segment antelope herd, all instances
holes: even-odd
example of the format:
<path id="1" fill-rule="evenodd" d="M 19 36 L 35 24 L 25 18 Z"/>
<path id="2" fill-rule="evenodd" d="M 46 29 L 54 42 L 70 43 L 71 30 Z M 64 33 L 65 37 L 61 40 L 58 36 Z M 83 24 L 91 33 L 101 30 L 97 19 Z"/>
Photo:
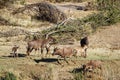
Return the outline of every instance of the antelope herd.
<path id="1" fill-rule="evenodd" d="M 79 53 L 81 55 L 79 56 L 86 58 L 87 56 L 87 51 L 89 43 L 88 38 L 89 37 L 85 37 L 80 40 L 80 43 L 78 47 L 61 47 L 63 48 L 58 47 L 54 47 L 53 52 L 54 53 L 50 53 L 51 47 L 52 45 L 50 44 L 54 43 L 55 39 L 53 37 L 49 37 L 46 39 L 38 39 L 32 40 L 28 42 L 27 43 L 27 48 L 26 55 L 29 56 L 32 51 L 35 50 L 35 54 L 37 50 L 39 53 L 39 49 L 41 51 L 41 55 L 42 59 L 44 57 L 43 55 L 43 51 L 45 48 L 46 52 L 46 56 L 49 55 L 53 55 L 51 56 L 58 55 L 58 63 L 61 64 L 60 62 L 60 58 L 63 58 L 66 62 L 66 63 L 70 64 L 69 63 L 67 60 L 67 58 L 71 58 L 73 55 L 76 59 L 77 58 Z M 91 71 L 97 68 L 101 69 L 101 62 L 99 61 L 92 61 L 91 59 L 91 61 L 86 64 L 85 64 L 81 67 L 83 67 L 83 70 L 84 72 Z M 13 56 L 14 57 L 18 57 L 17 50 L 17 49 L 20 47 L 16 45 L 12 48 Z M 70 60 L 75 63 L 73 64 L 77 63 L 73 60 Z"/>
<path id="2" fill-rule="evenodd" d="M 80 44 L 79 47 L 65 47 L 61 48 L 57 47 L 54 47 L 52 55 L 57 55 L 63 58 L 74 56 L 77 56 L 77 54 L 81 54 L 82 57 L 86 58 L 87 57 L 87 53 L 86 53 L 88 46 L 89 42 L 88 44 L 88 39 L 89 38 L 85 37 L 84 38 L 80 40 Z M 38 39 L 32 40 L 28 42 L 27 41 L 27 45 L 26 49 L 27 47 L 26 55 L 29 56 L 32 51 L 35 50 L 35 54 L 37 50 L 39 52 L 40 49 L 41 55 L 43 58 L 43 50 L 46 49 L 46 55 L 50 55 L 50 49 L 52 45 L 51 44 L 55 42 L 55 39 L 53 37 L 49 37 L 46 39 Z M 19 47 L 20 46 L 15 45 L 12 49 L 13 55 L 13 57 L 17 57 L 18 56 L 17 51 Z"/>
<path id="3" fill-rule="evenodd" d="M 87 57 L 87 53 L 86 53 L 88 46 L 89 42 L 88 41 L 88 37 L 85 37 L 80 40 L 80 45 L 77 47 L 65 47 L 61 48 L 57 47 L 54 47 L 52 55 L 58 55 L 58 61 L 60 64 L 59 60 L 60 56 L 61 58 L 65 58 L 64 59 L 67 63 L 69 62 L 65 59 L 68 58 L 69 58 L 73 56 L 77 57 L 78 54 L 82 54 L 80 55 L 85 58 Z M 44 53 L 43 55 L 43 50 L 46 49 L 46 56 L 49 55 L 50 55 L 50 49 L 52 45 L 51 44 L 55 42 L 55 40 L 53 37 L 49 37 L 46 39 L 47 38 L 43 39 L 35 39 L 27 42 L 27 46 L 26 49 L 27 47 L 26 55 L 29 56 L 32 51 L 35 50 L 35 54 L 37 50 L 39 54 L 39 50 L 40 50 L 42 59 L 44 56 L 43 57 Z M 12 49 L 13 55 L 13 57 L 18 57 L 17 51 L 19 47 L 20 46 L 15 45 Z"/>
<path id="4" fill-rule="evenodd" d="M 64 58 L 64 59 L 67 63 L 69 62 L 65 59 L 68 58 L 69 58 L 73 56 L 77 57 L 78 54 L 82 54 L 80 55 L 85 58 L 87 57 L 87 53 L 86 52 L 88 47 L 89 41 L 88 43 L 88 39 L 89 38 L 85 37 L 84 38 L 80 40 L 80 45 L 77 47 L 65 47 L 61 48 L 57 47 L 54 47 L 52 55 L 58 55 L 59 57 L 58 58 L 58 62 L 60 57 Z M 28 42 L 27 43 L 27 48 L 26 55 L 29 56 L 32 51 L 35 50 L 35 54 L 37 50 L 39 54 L 39 49 L 41 53 L 42 58 L 43 56 L 43 50 L 46 49 L 46 56 L 49 55 L 50 55 L 50 49 L 52 45 L 51 44 L 55 42 L 55 40 L 53 37 L 49 37 L 46 39 L 35 39 Z M 18 57 L 17 51 L 19 47 L 20 46 L 15 45 L 12 49 L 13 55 L 13 57 Z"/>

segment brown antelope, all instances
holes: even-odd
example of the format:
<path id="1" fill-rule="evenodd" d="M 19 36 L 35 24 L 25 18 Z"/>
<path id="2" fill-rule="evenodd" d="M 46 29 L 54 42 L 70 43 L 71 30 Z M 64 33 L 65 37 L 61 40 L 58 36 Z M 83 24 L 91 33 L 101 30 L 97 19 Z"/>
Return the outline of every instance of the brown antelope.
<path id="1" fill-rule="evenodd" d="M 12 55 L 13 53 L 13 57 L 18 57 L 18 54 L 16 53 L 19 47 L 20 46 L 14 45 L 14 47 L 12 47 L 12 53 L 13 51 Z"/>
<path id="2" fill-rule="evenodd" d="M 88 43 L 89 45 L 88 37 L 85 37 L 81 39 L 80 42 L 81 47 L 86 51 L 83 53 L 82 52 L 82 56 L 86 58 L 87 57 L 87 53 Z"/>
<path id="3" fill-rule="evenodd" d="M 61 56 L 63 58 L 64 58 L 65 61 L 69 64 L 67 60 L 65 59 L 68 58 L 69 58 L 73 56 L 76 56 L 77 51 L 76 50 L 71 48 L 72 47 L 65 47 L 61 49 L 59 48 L 54 48 L 53 54 L 51 55 L 59 55 L 58 58 L 58 63 L 60 63 L 61 64 L 59 60 Z M 73 62 L 75 63 L 74 60 Z"/>
<path id="4" fill-rule="evenodd" d="M 29 41 L 27 44 L 27 55 L 31 55 L 30 54 L 34 48 L 36 52 L 38 50 L 41 48 L 41 53 L 43 56 L 43 49 L 46 48 L 47 53 L 45 54 L 49 54 L 50 48 L 50 43 L 52 43 L 55 39 L 51 37 L 48 37 L 48 39 L 40 39 Z"/>

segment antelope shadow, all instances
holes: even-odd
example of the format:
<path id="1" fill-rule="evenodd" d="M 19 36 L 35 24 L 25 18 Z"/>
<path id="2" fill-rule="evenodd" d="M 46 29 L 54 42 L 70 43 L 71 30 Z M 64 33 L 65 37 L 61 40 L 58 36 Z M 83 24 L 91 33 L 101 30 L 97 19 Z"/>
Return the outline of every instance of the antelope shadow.
<path id="1" fill-rule="evenodd" d="M 28 55 L 21 53 L 16 53 L 19 55 L 16 57 L 26 57 Z M 14 53 L 9 53 L 11 54 L 7 56 L 1 56 L 4 57 L 13 57 L 13 55 L 12 54 Z"/>
<path id="2" fill-rule="evenodd" d="M 49 63 L 58 61 L 58 59 L 54 58 L 43 58 L 41 59 L 34 59 L 34 60 L 36 63 L 43 62 Z"/>

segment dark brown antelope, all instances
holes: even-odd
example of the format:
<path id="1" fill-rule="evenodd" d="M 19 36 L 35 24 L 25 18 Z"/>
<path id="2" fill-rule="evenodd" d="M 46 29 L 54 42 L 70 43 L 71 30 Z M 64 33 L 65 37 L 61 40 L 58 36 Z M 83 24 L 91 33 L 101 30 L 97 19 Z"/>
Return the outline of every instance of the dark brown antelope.
<path id="1" fill-rule="evenodd" d="M 89 43 L 88 38 L 89 37 L 85 37 L 81 39 L 80 42 L 81 47 L 86 51 L 83 53 L 82 52 L 82 56 L 86 58 L 87 56 L 87 51 Z"/>
<path id="2" fill-rule="evenodd" d="M 16 53 L 19 47 L 20 46 L 14 45 L 14 47 L 12 47 L 12 51 L 13 57 L 18 57 L 18 54 Z"/>
<path id="3" fill-rule="evenodd" d="M 55 39 L 51 37 L 48 37 L 48 39 L 40 39 L 29 41 L 27 44 L 27 56 L 28 54 L 29 56 L 33 49 L 36 51 L 40 49 L 41 49 L 41 53 L 43 56 L 43 49 L 46 48 L 47 53 L 45 54 L 49 54 L 51 44 L 50 46 L 50 43 L 54 42 Z"/>
<path id="4" fill-rule="evenodd" d="M 69 58 L 73 56 L 76 56 L 77 52 L 76 50 L 71 48 L 72 47 L 65 47 L 61 49 L 59 48 L 54 48 L 53 54 L 51 55 L 59 55 L 58 58 L 58 63 L 61 64 L 59 60 L 61 57 L 64 58 L 65 61 L 69 64 L 67 60 L 65 59 L 68 58 Z M 73 62 L 75 63 L 74 60 Z"/>

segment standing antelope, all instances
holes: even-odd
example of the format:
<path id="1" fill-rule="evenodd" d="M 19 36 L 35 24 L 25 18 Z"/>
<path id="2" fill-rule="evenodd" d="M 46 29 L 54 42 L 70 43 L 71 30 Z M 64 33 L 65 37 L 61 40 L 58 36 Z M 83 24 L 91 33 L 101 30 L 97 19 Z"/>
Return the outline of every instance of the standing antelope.
<path id="1" fill-rule="evenodd" d="M 12 47 L 12 53 L 13 51 L 12 55 L 13 53 L 13 57 L 18 57 L 18 54 L 16 53 L 19 47 L 20 46 L 14 45 L 14 47 Z"/>
<path id="2" fill-rule="evenodd" d="M 30 54 L 34 48 L 36 52 L 38 50 L 41 48 L 41 53 L 43 57 L 43 49 L 46 48 L 47 53 L 45 54 L 49 54 L 50 48 L 50 43 L 52 43 L 55 39 L 51 37 L 48 37 L 48 39 L 39 39 L 30 41 L 26 44 L 28 45 L 27 48 L 27 55 L 31 55 Z"/>
<path id="3" fill-rule="evenodd" d="M 70 47 L 66 47 L 62 48 L 54 48 L 53 54 L 51 55 L 59 55 L 58 58 L 58 63 L 60 63 L 61 64 L 59 60 L 61 56 L 63 58 L 64 58 L 65 61 L 69 64 L 67 60 L 65 59 L 68 58 L 69 58 L 73 56 L 76 56 L 77 52 L 76 50 Z M 74 60 L 73 62 L 75 63 Z"/>

